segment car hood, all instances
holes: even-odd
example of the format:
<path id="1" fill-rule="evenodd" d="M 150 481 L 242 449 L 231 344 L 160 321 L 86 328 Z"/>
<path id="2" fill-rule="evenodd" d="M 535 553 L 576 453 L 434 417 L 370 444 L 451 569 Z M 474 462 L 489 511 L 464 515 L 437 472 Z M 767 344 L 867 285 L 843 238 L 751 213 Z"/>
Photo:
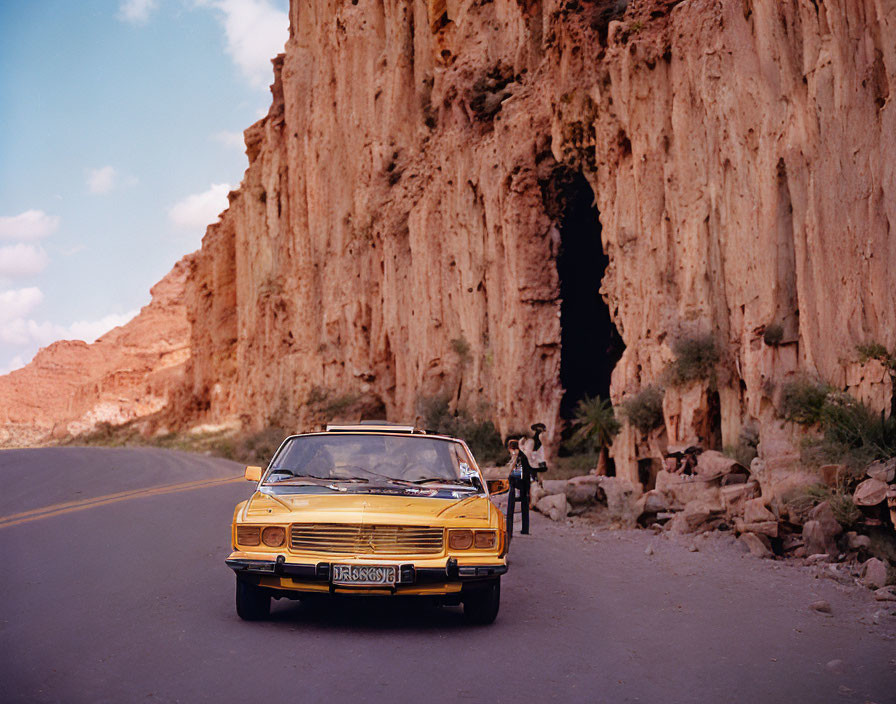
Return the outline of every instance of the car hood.
<path id="1" fill-rule="evenodd" d="M 452 500 L 425 497 L 393 496 L 370 494 L 315 494 L 271 495 L 257 491 L 249 500 L 244 509 L 245 520 L 257 520 L 267 518 L 277 522 L 363 523 L 401 525 L 433 525 L 448 524 L 460 519 L 489 521 L 490 501 L 486 496 L 478 495 Z"/>

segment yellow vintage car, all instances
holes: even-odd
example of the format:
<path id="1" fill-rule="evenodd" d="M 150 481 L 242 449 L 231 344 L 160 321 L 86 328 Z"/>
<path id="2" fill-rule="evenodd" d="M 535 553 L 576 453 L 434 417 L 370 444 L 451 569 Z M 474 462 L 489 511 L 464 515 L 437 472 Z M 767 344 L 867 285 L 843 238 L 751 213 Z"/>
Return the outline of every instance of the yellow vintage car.
<path id="1" fill-rule="evenodd" d="M 465 443 L 457 438 L 426 433 L 411 426 L 363 423 L 327 427 L 326 431 L 289 436 L 280 446 L 267 468 L 246 467 L 246 478 L 257 483 L 254 494 L 235 508 L 232 526 L 232 552 L 225 562 L 236 574 L 236 613 L 245 620 L 258 620 L 269 616 L 271 598 L 305 599 L 314 595 L 372 595 L 430 597 L 444 605 L 463 605 L 465 618 L 475 624 L 493 623 L 499 611 L 501 576 L 507 572 L 507 540 L 502 514 L 490 500 L 490 495 L 508 490 L 506 480 L 486 481 Z"/>

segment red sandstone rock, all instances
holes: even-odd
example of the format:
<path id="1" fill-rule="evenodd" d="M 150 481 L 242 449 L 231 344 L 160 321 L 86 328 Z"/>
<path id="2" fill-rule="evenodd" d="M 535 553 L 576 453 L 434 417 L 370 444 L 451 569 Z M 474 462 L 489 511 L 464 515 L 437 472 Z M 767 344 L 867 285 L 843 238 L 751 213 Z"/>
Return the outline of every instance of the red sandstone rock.
<path id="1" fill-rule="evenodd" d="M 184 286 L 192 257 L 185 257 L 151 290 L 152 300 L 129 322 L 108 332 L 91 345 L 81 341 L 59 341 L 41 350 L 27 366 L 0 378 L 0 447 L 34 445 L 91 431 L 100 423 L 118 424 L 152 416 L 166 408 L 172 391 L 182 383 L 184 364 L 189 357 L 189 329 L 183 297 Z"/>

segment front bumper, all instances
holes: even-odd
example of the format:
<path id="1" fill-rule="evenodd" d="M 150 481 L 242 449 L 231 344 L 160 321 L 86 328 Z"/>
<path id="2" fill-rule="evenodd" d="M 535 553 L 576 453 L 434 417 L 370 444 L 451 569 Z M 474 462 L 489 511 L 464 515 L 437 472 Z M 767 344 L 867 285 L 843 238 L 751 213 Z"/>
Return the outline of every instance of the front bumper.
<path id="1" fill-rule="evenodd" d="M 458 591 L 466 584 L 473 584 L 499 577 L 507 572 L 508 568 L 503 559 L 488 563 L 459 563 L 456 558 L 449 558 L 441 565 L 417 565 L 413 563 L 388 560 L 380 561 L 369 560 L 369 564 L 394 564 L 398 566 L 399 579 L 395 586 L 387 588 L 333 585 L 330 579 L 332 564 L 343 564 L 357 561 L 350 559 L 304 563 L 288 562 L 282 554 L 273 560 L 249 558 L 234 555 L 226 559 L 226 564 L 239 576 L 263 586 L 284 590 L 341 593 L 385 593 L 427 594 L 450 593 Z"/>

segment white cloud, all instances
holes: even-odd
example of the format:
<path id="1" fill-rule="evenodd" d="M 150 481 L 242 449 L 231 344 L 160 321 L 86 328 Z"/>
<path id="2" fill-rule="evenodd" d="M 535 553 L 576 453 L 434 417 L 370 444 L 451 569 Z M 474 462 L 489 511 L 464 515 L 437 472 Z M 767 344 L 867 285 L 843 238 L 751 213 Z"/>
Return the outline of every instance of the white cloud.
<path id="1" fill-rule="evenodd" d="M 118 184 L 118 175 L 114 167 L 108 165 L 97 169 L 88 169 L 87 174 L 87 183 L 89 191 L 94 194 L 104 194 L 113 190 Z"/>
<path id="2" fill-rule="evenodd" d="M 209 189 L 201 193 L 188 196 L 169 208 L 169 217 L 174 224 L 183 229 L 195 230 L 204 228 L 218 219 L 218 215 L 227 207 L 228 203 L 227 195 L 232 187 L 227 184 L 212 184 Z"/>
<path id="3" fill-rule="evenodd" d="M 288 28 L 289 22 L 287 13 L 278 9 L 268 0 L 198 0 L 197 5 L 213 7 L 222 13 L 228 52 L 235 63 L 252 86 L 264 89 L 272 80 L 271 59 L 281 52 L 288 37 Z"/>
<path id="4" fill-rule="evenodd" d="M 4 367 L 0 367 L 0 376 L 4 375 L 21 368 L 25 366 L 26 363 L 24 359 L 21 355 L 15 355 Z"/>
<path id="5" fill-rule="evenodd" d="M 73 339 L 81 339 L 89 342 L 93 342 L 100 337 L 114 328 L 125 324 L 134 318 L 139 313 L 139 309 L 120 314 L 109 314 L 97 320 L 76 321 L 69 326 L 68 331 L 69 336 Z"/>
<path id="6" fill-rule="evenodd" d="M 119 7 L 119 18 L 133 24 L 141 24 L 146 22 L 151 14 L 157 7 L 157 0 L 124 0 Z"/>
<path id="7" fill-rule="evenodd" d="M 242 132 L 222 130 L 213 134 L 211 138 L 227 147 L 242 150 L 244 149 L 244 137 Z"/>
<path id="8" fill-rule="evenodd" d="M 6 324 L 18 318 L 22 318 L 30 314 L 43 300 L 43 295 L 39 288 L 35 287 L 0 291 L 0 335 Z"/>
<path id="9" fill-rule="evenodd" d="M 0 247 L 0 276 L 13 277 L 19 277 L 32 276 L 44 270 L 48 262 L 48 258 L 44 249 L 28 244 L 19 243 L 11 246 Z"/>
<path id="10" fill-rule="evenodd" d="M 0 216 L 0 238 L 4 239 L 25 240 L 33 240 L 48 236 L 58 229 L 60 221 L 59 216 L 51 216 L 39 210 L 27 210 L 15 216 Z"/>
<path id="11" fill-rule="evenodd" d="M 125 324 L 135 317 L 139 311 L 135 310 L 120 314 L 109 314 L 95 320 L 84 320 L 76 321 L 67 326 L 47 321 L 37 321 L 30 316 L 35 307 L 42 302 L 43 296 L 39 289 L 33 287 L 24 289 L 11 290 L 0 292 L 0 343 L 24 349 L 23 353 L 15 355 L 4 367 L 0 367 L 0 374 L 6 373 L 23 365 L 26 358 L 30 359 L 38 349 L 58 340 L 81 340 L 91 343 L 113 328 Z"/>

